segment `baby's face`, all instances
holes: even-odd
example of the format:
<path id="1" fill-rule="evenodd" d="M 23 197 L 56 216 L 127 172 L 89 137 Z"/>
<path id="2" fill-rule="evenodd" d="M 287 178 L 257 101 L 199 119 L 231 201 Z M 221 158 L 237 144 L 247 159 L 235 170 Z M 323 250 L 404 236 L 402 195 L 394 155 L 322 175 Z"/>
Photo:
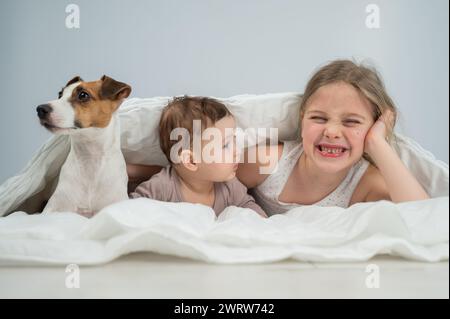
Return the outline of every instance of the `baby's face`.
<path id="1" fill-rule="evenodd" d="M 349 84 L 342 82 L 322 86 L 311 96 L 307 104 L 302 122 L 302 134 L 304 151 L 307 157 L 322 171 L 333 173 L 347 169 L 356 163 L 363 156 L 365 136 L 373 124 L 373 108 L 370 102 L 355 88 Z"/>
<path id="2" fill-rule="evenodd" d="M 202 141 L 202 162 L 198 164 L 198 170 L 197 172 L 203 179 L 215 182 L 222 182 L 230 180 L 235 177 L 239 162 L 240 152 L 237 148 L 236 143 L 236 124 L 234 119 L 232 116 L 228 116 L 216 122 L 214 126 L 205 130 L 203 134 L 207 139 Z"/>

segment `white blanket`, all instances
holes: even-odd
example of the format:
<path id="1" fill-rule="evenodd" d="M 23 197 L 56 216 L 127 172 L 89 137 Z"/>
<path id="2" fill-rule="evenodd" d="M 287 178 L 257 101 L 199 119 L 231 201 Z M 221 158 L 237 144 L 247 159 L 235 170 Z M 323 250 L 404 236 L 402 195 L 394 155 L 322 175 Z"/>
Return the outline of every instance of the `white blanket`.
<path id="1" fill-rule="evenodd" d="M 396 205 L 389 202 L 363 203 L 344 209 L 333 207 L 309 207 L 297 208 L 283 215 L 275 215 L 268 219 L 261 219 L 254 212 L 230 206 L 216 221 L 213 211 L 205 206 L 180 203 L 164 203 L 146 199 L 130 200 L 107 207 L 91 220 L 70 212 L 45 215 L 29 215 L 19 212 L 0 218 L 0 264 L 95 264 L 108 262 L 124 254 L 137 251 L 151 251 L 188 257 L 217 263 L 266 262 L 290 258 L 313 261 L 349 261 L 366 260 L 377 254 L 391 254 L 413 259 L 427 261 L 447 260 L 449 248 L 449 174 L 448 165 L 440 161 L 409 138 L 397 134 L 395 148 L 399 155 L 433 199 Z M 23 171 L 0 186 L 0 216 L 19 211 L 35 212 L 51 193 L 70 146 L 67 136 L 58 136 L 50 139 L 35 155 Z M 127 162 L 163 165 L 167 163 L 158 145 L 157 125 L 162 107 L 167 103 L 168 98 L 160 97 L 148 99 L 129 99 L 119 110 L 122 132 L 122 148 Z M 240 128 L 279 127 L 279 139 L 284 140 L 294 139 L 298 131 L 298 109 L 301 97 L 298 92 L 260 95 L 245 95 L 223 99 L 235 116 Z"/>
<path id="2" fill-rule="evenodd" d="M 205 206 L 185 203 L 167 203 L 146 199 L 136 199 L 114 204 L 104 209 L 91 220 L 72 213 L 58 213 L 30 216 L 23 213 L 16 213 L 0 220 L 0 265 L 23 264 L 68 264 L 89 265 L 105 263 L 125 254 L 140 251 L 148 251 L 185 257 L 216 263 L 252 263 L 269 262 L 290 258 L 305 261 L 357 261 L 366 260 L 377 254 L 389 254 L 411 259 L 431 262 L 448 260 L 449 250 L 449 203 L 448 196 L 425 201 L 396 204 L 387 201 L 357 204 L 347 209 L 338 208 L 308 207 L 297 208 L 283 215 L 275 215 L 268 219 L 263 219 L 250 210 L 230 206 L 216 219 L 213 210 Z"/>

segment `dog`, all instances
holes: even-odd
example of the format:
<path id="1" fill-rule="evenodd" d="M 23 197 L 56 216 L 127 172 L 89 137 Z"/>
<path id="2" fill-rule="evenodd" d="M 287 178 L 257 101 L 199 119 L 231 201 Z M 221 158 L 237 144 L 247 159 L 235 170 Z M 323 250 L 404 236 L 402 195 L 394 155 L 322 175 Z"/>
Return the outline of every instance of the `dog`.
<path id="1" fill-rule="evenodd" d="M 109 204 L 128 199 L 127 188 L 128 179 L 125 160 L 120 147 L 120 126 L 116 112 L 123 100 L 128 97 L 131 92 L 131 86 L 104 75 L 99 81 L 85 82 L 78 76 L 69 81 L 63 89 L 59 92 L 58 99 L 38 106 L 36 110 L 41 125 L 54 134 L 69 134 L 71 145 L 69 153 L 61 169 L 58 182 L 55 190 L 44 208 L 43 213 L 52 212 L 75 212 L 85 216 L 90 217 Z"/>

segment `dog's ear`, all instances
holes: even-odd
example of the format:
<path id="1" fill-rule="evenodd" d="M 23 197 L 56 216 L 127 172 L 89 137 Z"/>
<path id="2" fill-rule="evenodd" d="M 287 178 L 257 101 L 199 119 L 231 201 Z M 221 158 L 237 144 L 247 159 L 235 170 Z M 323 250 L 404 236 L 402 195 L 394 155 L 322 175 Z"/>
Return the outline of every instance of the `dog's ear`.
<path id="1" fill-rule="evenodd" d="M 101 97 L 112 100 L 120 100 L 126 98 L 130 95 L 132 89 L 131 88 L 128 84 L 117 81 L 105 75 L 101 78 L 102 83 L 101 88 L 100 94 L 101 92 Z"/>
<path id="2" fill-rule="evenodd" d="M 80 76 L 75 76 L 74 78 L 69 81 L 66 85 L 66 87 L 74 83 L 81 81 L 83 81 Z"/>

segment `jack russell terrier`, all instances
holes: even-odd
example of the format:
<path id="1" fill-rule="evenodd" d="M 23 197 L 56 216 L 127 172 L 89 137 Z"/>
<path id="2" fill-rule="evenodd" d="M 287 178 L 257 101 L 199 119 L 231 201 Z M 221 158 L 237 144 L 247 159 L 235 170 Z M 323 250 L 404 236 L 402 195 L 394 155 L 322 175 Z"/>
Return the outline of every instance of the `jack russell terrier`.
<path id="1" fill-rule="evenodd" d="M 103 75 L 99 81 L 85 82 L 79 77 L 72 78 L 59 93 L 58 99 L 38 106 L 36 110 L 41 124 L 51 132 L 57 134 L 66 134 L 70 136 L 71 147 L 67 158 L 61 169 L 57 186 L 53 194 L 46 205 L 43 212 L 75 212 L 88 217 L 92 216 L 105 206 L 119 201 L 128 199 L 126 164 L 120 146 L 120 129 L 118 117 L 115 113 L 124 99 L 128 97 L 131 92 L 131 86 Z"/>

